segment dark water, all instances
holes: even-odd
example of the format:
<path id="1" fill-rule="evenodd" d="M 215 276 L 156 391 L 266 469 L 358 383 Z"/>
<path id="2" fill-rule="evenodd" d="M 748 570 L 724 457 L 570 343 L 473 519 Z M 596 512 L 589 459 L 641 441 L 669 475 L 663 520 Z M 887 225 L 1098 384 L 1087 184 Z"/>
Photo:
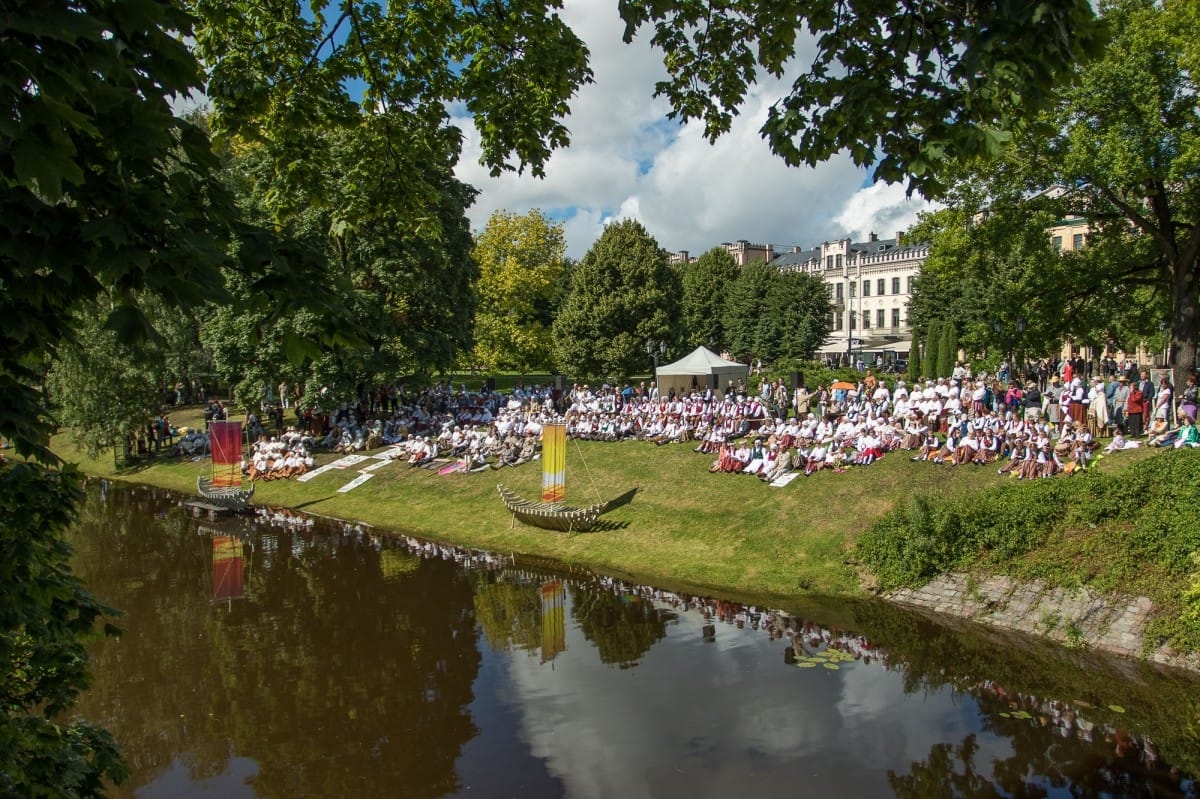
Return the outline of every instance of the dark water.
<path id="1" fill-rule="evenodd" d="M 124 638 L 95 646 L 95 683 L 80 712 L 114 731 L 132 766 L 132 777 L 112 795 L 146 797 L 689 797 L 1196 796 L 1200 743 L 1200 683 L 1185 675 L 1053 648 L 1030 640 L 957 632 L 875 602 L 806 601 L 790 608 L 766 609 L 666 592 L 584 574 L 555 574 L 533 566 L 338 524 L 277 515 L 266 519 L 195 520 L 166 492 L 110 486 L 92 489 L 73 535 L 77 570 L 104 600 L 123 610 Z"/>

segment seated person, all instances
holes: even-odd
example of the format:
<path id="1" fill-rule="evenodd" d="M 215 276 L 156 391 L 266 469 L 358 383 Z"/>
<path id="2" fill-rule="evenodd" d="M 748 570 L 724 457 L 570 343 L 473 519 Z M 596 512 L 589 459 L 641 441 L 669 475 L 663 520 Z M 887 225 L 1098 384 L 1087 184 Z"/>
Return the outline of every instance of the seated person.
<path id="1" fill-rule="evenodd" d="M 792 468 L 792 453 L 791 449 L 785 448 L 777 451 L 776 455 L 770 466 L 760 473 L 759 477 L 766 482 L 770 482 L 790 472 Z"/>
<path id="2" fill-rule="evenodd" d="M 1200 430 L 1196 427 L 1195 420 L 1188 416 L 1184 416 L 1182 425 L 1175 440 L 1174 445 L 1175 448 L 1187 447 L 1194 448 L 1200 447 Z"/>
<path id="3" fill-rule="evenodd" d="M 1156 418 L 1151 421 L 1147 434 L 1148 437 L 1147 446 L 1158 447 L 1174 446 L 1175 440 L 1179 432 L 1179 428 L 1169 428 L 1165 419 L 1161 418 Z"/>

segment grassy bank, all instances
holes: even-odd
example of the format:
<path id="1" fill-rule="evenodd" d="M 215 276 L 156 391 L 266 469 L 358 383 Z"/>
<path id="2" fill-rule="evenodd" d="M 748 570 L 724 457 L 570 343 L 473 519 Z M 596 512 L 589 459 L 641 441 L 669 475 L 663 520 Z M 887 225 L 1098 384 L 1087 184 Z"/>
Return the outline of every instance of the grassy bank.
<path id="1" fill-rule="evenodd" d="M 763 601 L 804 592 L 846 595 L 862 593 L 861 574 L 851 559 L 858 537 L 891 510 L 920 495 L 969 503 L 979 492 L 1006 482 L 993 469 L 912 463 L 903 453 L 891 454 L 871 466 L 837 474 L 826 470 L 775 489 L 749 476 L 708 473 L 711 458 L 682 445 L 657 446 L 640 442 L 571 442 L 568 454 L 568 502 L 579 504 L 614 498 L 636 488 L 633 501 L 606 514 L 607 530 L 570 537 L 513 524 L 494 488 L 499 480 L 526 497 L 536 497 L 540 489 L 540 470 L 536 464 L 474 474 L 446 475 L 396 462 L 377 471 L 375 477 L 347 494 L 337 491 L 358 472 L 333 470 L 307 482 L 277 481 L 258 483 L 255 503 L 290 507 L 412 533 L 460 545 L 549 557 L 658 585 Z M 152 457 L 118 469 L 110 455 L 97 459 L 84 458 L 63 435 L 53 443 L 57 451 L 88 473 L 194 493 L 196 477 L 205 472 L 208 463 L 163 456 Z M 1149 453 L 1137 450 L 1103 461 L 1103 470 L 1116 473 Z M 171 415 L 176 424 L 202 424 L 198 409 L 179 409 Z M 336 459 L 326 453 L 318 463 Z"/>

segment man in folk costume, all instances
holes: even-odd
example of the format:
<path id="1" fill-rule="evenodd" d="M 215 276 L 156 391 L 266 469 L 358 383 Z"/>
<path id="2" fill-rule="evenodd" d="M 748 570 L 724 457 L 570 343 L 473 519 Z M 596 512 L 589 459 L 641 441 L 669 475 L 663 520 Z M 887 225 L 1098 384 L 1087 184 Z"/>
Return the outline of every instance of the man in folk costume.
<path id="1" fill-rule="evenodd" d="M 1082 383 L 1082 379 L 1077 376 L 1072 379 L 1070 386 L 1071 390 L 1070 413 L 1071 420 L 1080 426 L 1086 425 L 1088 409 L 1088 394 Z"/>

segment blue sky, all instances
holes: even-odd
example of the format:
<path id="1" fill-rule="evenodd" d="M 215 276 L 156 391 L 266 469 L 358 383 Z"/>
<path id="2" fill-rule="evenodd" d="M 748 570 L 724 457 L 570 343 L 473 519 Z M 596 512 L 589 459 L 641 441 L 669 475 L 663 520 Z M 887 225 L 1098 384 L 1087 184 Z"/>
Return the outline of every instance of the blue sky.
<path id="1" fill-rule="evenodd" d="M 644 34 L 627 46 L 620 40 L 623 28 L 613 0 L 567 0 L 561 16 L 590 47 L 595 84 L 583 88 L 572 104 L 572 116 L 565 122 L 572 132 L 571 148 L 553 154 L 544 179 L 509 174 L 492 179 L 478 162 L 478 138 L 468 118 L 457 119 L 468 140 L 457 175 L 481 191 L 470 214 L 473 229 L 481 230 L 494 210 L 523 213 L 535 207 L 564 224 L 569 256 L 581 259 L 609 221 L 637 218 L 667 251 L 687 250 L 695 256 L 723 242 L 740 240 L 810 249 L 824 241 L 848 236 L 859 241 L 872 232 L 888 238 L 912 224 L 925 202 L 906 199 L 903 186 L 875 184 L 844 155 L 813 168 L 789 168 L 770 151 L 758 132 L 770 105 L 785 87 L 773 81 L 755 88 L 729 133 L 710 146 L 698 125 L 681 126 L 668 120 L 665 101 L 652 99 L 654 81 L 664 76 L 660 53 L 651 50 Z"/>

